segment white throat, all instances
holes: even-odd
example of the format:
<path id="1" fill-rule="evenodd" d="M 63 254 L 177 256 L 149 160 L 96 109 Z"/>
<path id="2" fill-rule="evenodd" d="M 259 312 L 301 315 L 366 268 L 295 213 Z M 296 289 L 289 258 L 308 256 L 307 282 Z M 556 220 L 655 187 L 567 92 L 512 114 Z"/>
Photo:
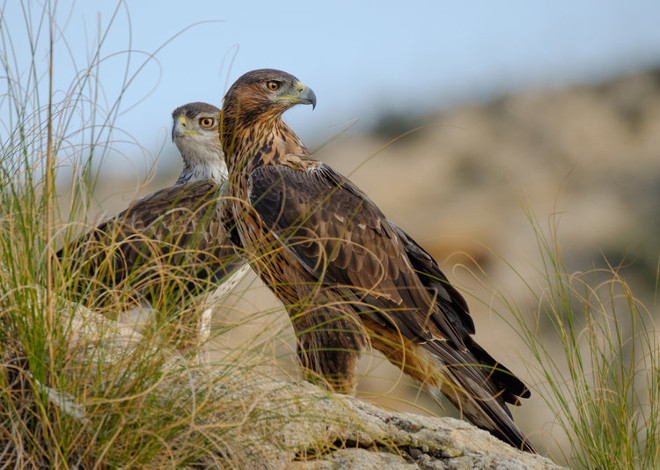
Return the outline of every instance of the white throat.
<path id="1" fill-rule="evenodd" d="M 175 184 L 185 184 L 185 183 L 210 179 L 214 180 L 217 184 L 221 184 L 226 180 L 228 176 L 223 154 L 220 148 L 219 142 L 217 138 L 206 142 L 202 139 L 192 139 L 185 137 L 177 138 L 175 142 L 183 158 L 183 170 Z"/>

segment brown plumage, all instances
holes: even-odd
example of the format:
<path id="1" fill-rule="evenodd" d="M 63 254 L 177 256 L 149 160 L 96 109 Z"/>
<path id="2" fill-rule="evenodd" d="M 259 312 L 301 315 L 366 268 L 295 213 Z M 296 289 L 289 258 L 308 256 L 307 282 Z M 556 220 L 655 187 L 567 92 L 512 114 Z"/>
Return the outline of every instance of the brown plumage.
<path id="1" fill-rule="evenodd" d="M 57 256 L 72 282 L 69 292 L 74 300 L 83 301 L 94 307 L 120 302 L 127 306 L 146 300 L 156 306 L 178 304 L 183 308 L 192 297 L 216 288 L 230 276 L 234 285 L 246 269 L 240 269 L 245 263 L 237 257 L 220 224 L 217 201 L 222 195 L 221 184 L 226 181 L 227 172 L 218 138 L 220 110 L 213 105 L 197 102 L 178 107 L 173 113 L 172 138 L 180 151 L 183 161 L 183 169 L 176 184 L 135 201 L 119 214 L 107 220 L 58 252 Z"/>
<path id="2" fill-rule="evenodd" d="M 312 158 L 298 137 L 281 121 L 281 114 L 296 104 L 316 104 L 315 94 L 287 72 L 267 69 L 246 73 L 231 86 L 224 99 L 221 139 L 229 172 L 228 198 L 224 200 L 223 217 L 233 242 L 243 250 L 257 273 L 286 306 L 298 338 L 298 354 L 309 375 L 340 391 L 352 391 L 360 351 L 369 344 L 433 392 L 445 394 L 471 422 L 518 448 L 534 451 L 513 421 L 506 404 L 519 404 L 519 398 L 530 396 L 526 386 L 471 339 L 475 328 L 465 300 L 449 283 L 433 259 L 410 236 L 391 222 L 357 186 L 325 164 Z"/>

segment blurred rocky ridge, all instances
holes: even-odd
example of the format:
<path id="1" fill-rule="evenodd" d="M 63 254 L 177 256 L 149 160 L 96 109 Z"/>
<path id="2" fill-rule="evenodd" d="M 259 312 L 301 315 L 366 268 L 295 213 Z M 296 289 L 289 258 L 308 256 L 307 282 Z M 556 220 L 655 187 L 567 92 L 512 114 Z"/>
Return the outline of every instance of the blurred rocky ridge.
<path id="1" fill-rule="evenodd" d="M 660 219 L 660 69 L 615 79 L 598 85 L 580 86 L 554 91 L 532 91 L 501 98 L 485 105 L 467 106 L 426 117 L 384 116 L 372 136 L 343 139 L 320 152 L 321 157 L 347 173 L 391 140 L 414 128 L 419 128 L 388 147 L 363 165 L 352 176 L 385 210 L 388 215 L 413 234 L 440 259 L 463 249 L 486 264 L 493 260 L 487 253 L 480 253 L 476 245 L 485 245 L 504 257 L 524 251 L 531 252 L 524 240 L 530 241 L 528 223 L 523 216 L 521 204 L 529 205 L 542 222 L 551 214 L 558 214 L 564 254 L 577 269 L 602 261 L 601 253 L 615 264 L 624 258 L 645 288 L 653 285 L 658 262 Z"/>
<path id="2" fill-rule="evenodd" d="M 436 257 L 447 276 L 465 292 L 477 326 L 477 341 L 528 383 L 523 346 L 495 310 L 489 282 L 534 313 L 536 306 L 521 278 L 543 286 L 537 240 L 523 208 L 529 208 L 537 218 L 540 230 L 550 236 L 550 227 L 557 227 L 557 238 L 570 269 L 586 270 L 609 263 L 622 265 L 621 270 L 641 298 L 651 299 L 657 280 L 660 222 L 660 70 L 618 78 L 598 85 L 572 87 L 562 90 L 529 91 L 483 104 L 466 106 L 425 117 L 412 115 L 384 117 L 371 135 L 339 135 L 316 151 L 316 155 L 350 177 L 395 221 Z M 231 335 L 219 335 L 210 346 L 218 355 L 253 341 L 266 345 L 265 332 L 278 338 L 271 350 L 295 372 L 294 338 L 284 312 L 270 293 L 253 280 L 246 280 L 226 307 L 217 310 L 216 325 L 237 324 Z M 444 414 L 393 367 L 377 357 L 365 357 L 358 395 L 388 409 Z M 553 419 L 537 395 L 513 412 L 517 421 L 536 443 L 556 440 L 561 448 L 561 436 L 545 436 Z M 171 183 L 172 179 L 143 188 L 142 194 Z M 116 183 L 99 187 L 105 195 L 117 190 Z M 127 203 L 126 191 L 115 210 L 121 210 Z M 264 312 L 243 321 L 250 312 Z M 112 205 L 106 203 L 103 210 L 113 213 Z M 412 132 L 391 143 L 394 139 L 415 128 Z"/>

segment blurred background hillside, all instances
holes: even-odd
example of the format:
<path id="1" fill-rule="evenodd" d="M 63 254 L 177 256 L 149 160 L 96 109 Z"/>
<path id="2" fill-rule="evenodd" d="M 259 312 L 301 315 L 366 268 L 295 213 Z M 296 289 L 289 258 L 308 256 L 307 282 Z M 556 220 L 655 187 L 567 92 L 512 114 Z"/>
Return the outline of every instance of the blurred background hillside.
<path id="1" fill-rule="evenodd" d="M 95 149 L 93 160 L 99 178 L 90 215 L 92 220 L 121 211 L 132 199 L 173 183 L 181 165 L 169 135 L 171 110 L 188 101 L 206 101 L 219 105 L 224 91 L 239 75 L 253 68 L 274 67 L 290 71 L 315 90 L 319 100 L 318 109 L 300 108 L 287 113 L 286 120 L 316 154 L 355 182 L 395 221 L 436 257 L 448 277 L 467 295 L 477 326 L 477 340 L 524 379 L 528 379 L 524 348 L 507 325 L 506 313 L 492 292 L 496 287 L 533 315 L 537 307 L 523 281 L 542 286 L 539 251 L 525 208 L 534 213 L 544 234 L 554 230 L 570 270 L 586 270 L 611 264 L 617 267 L 656 315 L 660 225 L 660 2 L 560 1 L 540 6 L 522 0 L 478 7 L 462 3 L 414 0 L 410 2 L 338 2 L 302 7 L 298 2 L 199 2 L 183 8 L 180 3 L 151 0 L 108 2 L 4 2 L 0 12 L 2 48 L 12 61 L 4 60 L 3 98 L 34 86 L 43 92 L 26 114 L 44 111 L 48 41 L 43 25 L 51 20 L 59 25 L 55 37 L 54 98 L 83 123 L 91 107 L 114 126 L 106 144 Z M 260 283 L 248 278 L 215 317 L 216 328 L 250 319 L 229 335 L 219 335 L 210 346 L 216 358 L 240 344 L 263 344 L 289 373 L 296 374 L 293 334 L 283 311 Z M 359 395 L 394 409 L 443 413 L 379 357 L 365 357 Z M 561 441 L 560 432 L 547 426 L 553 419 L 538 396 L 514 413 L 522 428 L 540 443 L 550 435 Z M 66 207 L 72 163 L 90 157 L 75 131 L 64 136 L 57 184 Z M 0 100 L 0 141 L 6 143 L 17 113 L 11 99 Z M 88 73 L 100 84 L 85 90 L 85 99 L 72 102 L 72 91 Z M 103 59 L 88 70 L 95 50 Z"/>

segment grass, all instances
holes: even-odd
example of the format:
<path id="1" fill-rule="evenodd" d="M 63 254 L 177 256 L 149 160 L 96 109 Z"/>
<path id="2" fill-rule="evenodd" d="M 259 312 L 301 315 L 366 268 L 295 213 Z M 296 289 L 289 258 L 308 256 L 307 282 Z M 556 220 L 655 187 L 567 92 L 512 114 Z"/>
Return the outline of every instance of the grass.
<path id="1" fill-rule="evenodd" d="M 537 241 L 542 264 L 535 280 L 519 275 L 536 307 L 516 302 L 495 287 L 488 288 L 496 294 L 505 309 L 499 313 L 502 318 L 513 318 L 510 325 L 519 335 L 527 349 L 525 354 L 534 393 L 544 400 L 564 438 L 558 444 L 560 455 L 555 455 L 556 461 L 563 461 L 572 468 L 601 469 L 658 468 L 660 463 L 660 346 L 655 312 L 647 307 L 613 266 L 581 272 L 573 272 L 568 269 L 553 228 L 546 235 L 529 209 L 527 215 Z M 545 448 L 554 447 L 546 442 Z M 536 313 L 530 317 L 529 310 Z"/>

